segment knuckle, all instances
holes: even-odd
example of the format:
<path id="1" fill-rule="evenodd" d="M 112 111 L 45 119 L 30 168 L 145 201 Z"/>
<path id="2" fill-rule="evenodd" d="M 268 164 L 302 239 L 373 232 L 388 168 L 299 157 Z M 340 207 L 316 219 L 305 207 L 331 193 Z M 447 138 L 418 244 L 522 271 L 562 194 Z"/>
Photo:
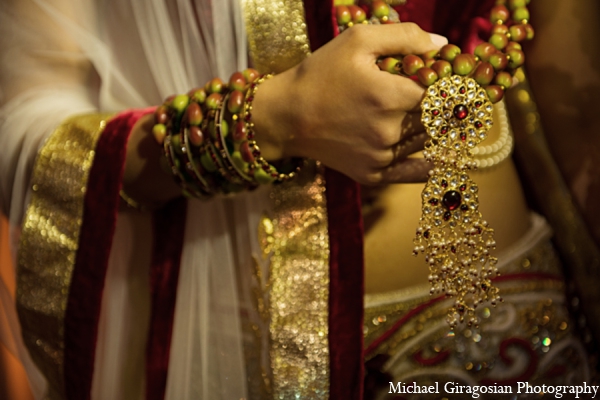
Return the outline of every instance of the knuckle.
<path id="1" fill-rule="evenodd" d="M 389 151 L 392 147 L 397 145 L 400 134 L 396 129 L 392 130 L 393 129 L 389 129 L 388 131 L 383 134 L 382 133 L 379 137 L 379 142 L 382 148 L 386 150 L 386 154 L 387 154 L 391 153 Z"/>
<path id="2" fill-rule="evenodd" d="M 388 167 L 393 161 L 393 155 L 391 151 L 379 151 L 374 154 L 372 158 L 373 163 L 373 167 L 378 169 Z"/>
<path id="3" fill-rule="evenodd" d="M 405 22 L 401 24 L 401 26 L 405 33 L 405 35 L 414 36 L 419 35 L 421 31 L 420 27 L 415 23 L 413 22 Z"/>
<path id="4" fill-rule="evenodd" d="M 383 92 L 375 90 L 368 94 L 368 100 L 371 105 L 379 112 L 388 113 L 393 113 L 398 111 L 398 105 L 394 100 L 392 96 L 388 96 Z"/>
<path id="5" fill-rule="evenodd" d="M 370 172 L 361 177 L 358 181 L 359 184 L 370 186 L 374 186 L 378 185 L 382 183 L 382 173 L 380 172 Z"/>
<path id="6" fill-rule="evenodd" d="M 372 135 L 371 134 L 372 143 L 376 150 L 389 150 L 390 147 L 396 144 L 399 136 L 399 133 L 396 128 L 397 125 L 392 125 L 391 127 L 388 123 L 387 127 L 386 125 L 373 126 L 371 129 Z"/>
<path id="7" fill-rule="evenodd" d="M 400 24 L 402 27 L 407 40 L 411 41 L 419 41 L 423 39 L 425 33 L 424 32 L 416 23 L 411 22 L 408 22 Z"/>
<path id="8" fill-rule="evenodd" d="M 354 42 L 355 41 L 359 43 L 363 43 L 367 42 L 367 38 L 369 34 L 369 30 L 370 30 L 368 25 L 359 24 L 349 29 L 343 33 L 347 40 Z"/>

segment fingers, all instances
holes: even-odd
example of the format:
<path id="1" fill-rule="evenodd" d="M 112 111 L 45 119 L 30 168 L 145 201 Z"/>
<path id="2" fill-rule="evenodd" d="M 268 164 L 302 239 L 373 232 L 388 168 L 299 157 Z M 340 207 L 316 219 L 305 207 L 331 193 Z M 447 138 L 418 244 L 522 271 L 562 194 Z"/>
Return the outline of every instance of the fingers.
<path id="1" fill-rule="evenodd" d="M 364 40 L 365 45 L 369 46 L 370 51 L 377 57 L 386 55 L 403 54 L 422 54 L 428 51 L 438 49 L 449 42 L 445 37 L 425 32 L 415 24 L 407 23 L 372 26 L 362 26 L 361 29 L 356 30 L 357 34 L 366 36 L 358 40 Z M 354 27 L 351 31 L 355 30 L 358 27 Z"/>
<path id="2" fill-rule="evenodd" d="M 425 132 L 421 132 L 421 133 L 405 138 L 392 147 L 393 160 L 391 166 L 405 159 L 410 155 L 420 151 L 424 149 L 425 142 L 430 138 Z"/>
<path id="3" fill-rule="evenodd" d="M 379 173 L 380 183 L 411 183 L 426 182 L 428 178 L 428 173 L 434 166 L 422 158 L 406 158 L 391 165 L 383 170 Z"/>
<path id="4" fill-rule="evenodd" d="M 404 117 L 401 123 L 400 130 L 400 135 L 395 142 L 396 143 L 400 142 L 404 139 L 409 137 L 417 133 L 425 132 L 425 129 L 421 121 L 421 113 L 419 109 L 418 112 L 407 113 Z"/>
<path id="5" fill-rule="evenodd" d="M 420 104 L 424 96 L 425 90 L 421 85 L 411 79 L 410 78 L 398 75 L 392 75 L 386 72 L 382 72 L 382 74 L 387 74 L 382 82 L 378 82 L 383 86 L 387 87 L 389 94 L 387 100 L 393 103 L 398 109 L 415 113 L 420 112 Z"/>

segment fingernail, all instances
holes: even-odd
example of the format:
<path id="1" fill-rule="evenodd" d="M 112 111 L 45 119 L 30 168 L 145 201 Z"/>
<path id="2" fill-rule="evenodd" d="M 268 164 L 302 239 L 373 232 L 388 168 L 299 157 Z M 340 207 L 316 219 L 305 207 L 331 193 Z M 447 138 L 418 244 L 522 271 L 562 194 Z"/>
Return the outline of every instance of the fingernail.
<path id="1" fill-rule="evenodd" d="M 429 34 L 431 39 L 431 40 L 436 46 L 441 47 L 447 44 L 448 44 L 448 40 L 446 37 L 439 35 L 431 33 Z"/>

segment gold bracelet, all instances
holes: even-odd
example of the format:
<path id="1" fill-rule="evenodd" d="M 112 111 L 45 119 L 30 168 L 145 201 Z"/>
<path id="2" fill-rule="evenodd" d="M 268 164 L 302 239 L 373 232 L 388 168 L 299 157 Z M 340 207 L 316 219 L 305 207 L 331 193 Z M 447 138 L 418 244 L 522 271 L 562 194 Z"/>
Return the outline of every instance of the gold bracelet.
<path id="1" fill-rule="evenodd" d="M 131 197 L 122 189 L 119 192 L 120 198 L 125 202 L 128 207 L 140 212 L 144 212 L 148 210 L 148 208 L 142 205 L 142 204 L 135 200 Z"/>

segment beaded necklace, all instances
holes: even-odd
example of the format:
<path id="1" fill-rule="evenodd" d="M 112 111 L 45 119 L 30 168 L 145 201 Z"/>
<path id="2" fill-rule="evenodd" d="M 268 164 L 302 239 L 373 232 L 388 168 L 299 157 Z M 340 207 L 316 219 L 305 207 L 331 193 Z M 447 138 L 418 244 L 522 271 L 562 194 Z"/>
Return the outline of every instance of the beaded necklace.
<path id="1" fill-rule="evenodd" d="M 476 46 L 474 54 L 462 53 L 460 48 L 453 44 L 448 44 L 441 49 L 421 55 L 407 55 L 400 59 L 393 57 L 382 58 L 378 63 L 380 69 L 395 74 L 400 74 L 418 79 L 425 86 L 431 86 L 440 79 L 451 75 L 470 76 L 480 85 L 485 88 L 488 96 L 494 104 L 503 98 L 504 91 L 511 86 L 513 73 L 524 64 L 525 58 L 520 42 L 534 38 L 534 29 L 529 23 L 529 11 L 526 6 L 530 0 L 497 0 L 490 13 L 490 19 L 493 24 L 489 40 Z M 400 22 L 398 13 L 383 0 L 374 0 L 369 4 L 356 5 L 354 0 L 335 0 L 336 18 L 340 32 L 358 24 L 387 24 Z"/>
<path id="2" fill-rule="evenodd" d="M 444 294 L 455 299 L 447 314 L 447 320 L 452 328 L 462 322 L 478 327 L 479 319 L 476 310 L 479 304 L 489 301 L 494 306 L 503 299 L 491 280 L 499 275 L 496 258 L 489 253 L 496 245 L 493 236 L 494 232 L 479 212 L 478 187 L 467 172 L 479 166 L 494 165 L 509 155 L 512 144 L 504 107 L 500 111 L 501 135 L 495 144 L 474 149 L 486 136 L 493 123 L 493 103 L 498 103 L 512 83 L 514 73 L 523 65 L 525 58 L 520 42 L 534 38 L 534 32 L 529 22 L 528 0 L 497 0 L 490 13 L 490 19 L 493 24 L 489 40 L 476 46 L 474 54 L 463 53 L 455 44 L 448 44 L 437 50 L 421 55 L 408 54 L 401 58 L 384 57 L 377 61 L 381 70 L 415 79 L 428 89 L 421 103 L 422 116 L 421 120 L 430 138 L 425 146 L 424 157 L 434 165 L 422 194 L 422 214 L 414 241 L 414 254 L 424 253 L 430 272 L 431 294 Z M 386 24 L 400 22 L 397 13 L 383 0 L 374 0 L 367 4 L 356 5 L 353 0 L 334 0 L 336 16 L 340 33 L 357 24 Z"/>

